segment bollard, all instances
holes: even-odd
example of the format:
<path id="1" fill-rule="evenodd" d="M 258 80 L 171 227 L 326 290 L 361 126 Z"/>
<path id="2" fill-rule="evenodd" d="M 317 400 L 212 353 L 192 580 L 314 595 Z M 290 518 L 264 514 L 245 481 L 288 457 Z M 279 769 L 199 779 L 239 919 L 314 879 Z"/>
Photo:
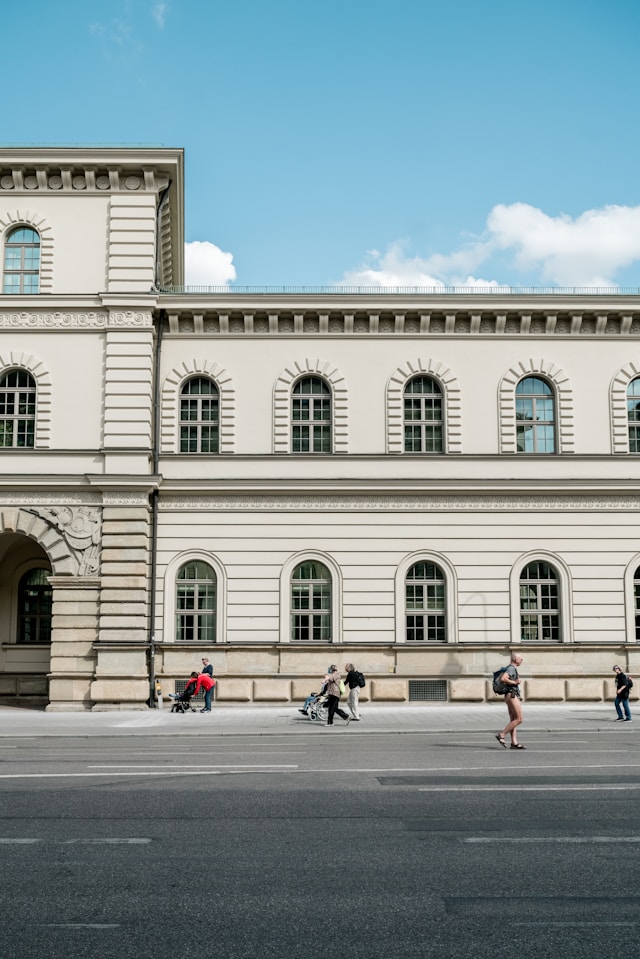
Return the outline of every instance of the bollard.
<path id="1" fill-rule="evenodd" d="M 163 704 L 162 689 L 161 685 L 160 680 L 156 680 L 155 687 L 156 697 L 158 708 L 161 709 L 163 708 Z"/>

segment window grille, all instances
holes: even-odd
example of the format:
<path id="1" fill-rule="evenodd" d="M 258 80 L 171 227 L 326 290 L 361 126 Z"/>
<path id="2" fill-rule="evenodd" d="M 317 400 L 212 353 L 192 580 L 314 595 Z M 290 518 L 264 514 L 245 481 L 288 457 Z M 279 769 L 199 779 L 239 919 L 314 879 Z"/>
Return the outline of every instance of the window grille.
<path id="1" fill-rule="evenodd" d="M 448 702 L 448 688 L 447 680 L 409 680 L 408 684 L 409 702 Z"/>

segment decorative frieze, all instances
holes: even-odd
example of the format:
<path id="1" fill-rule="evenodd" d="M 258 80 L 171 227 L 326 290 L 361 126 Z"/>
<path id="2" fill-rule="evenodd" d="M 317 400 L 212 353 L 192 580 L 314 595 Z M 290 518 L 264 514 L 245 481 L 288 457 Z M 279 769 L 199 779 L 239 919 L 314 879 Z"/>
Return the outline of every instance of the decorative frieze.
<path id="1" fill-rule="evenodd" d="M 25 330 L 82 330 L 101 330 L 111 328 L 152 328 L 152 316 L 150 312 L 132 311 L 99 312 L 33 311 L 21 311 L 19 312 L 0 312 L 0 329 Z"/>
<path id="2" fill-rule="evenodd" d="M 75 165 L 53 168 L 48 166 L 29 167 L 1 165 L 0 170 L 0 191 L 13 194 L 24 193 L 119 193 L 157 193 L 168 186 L 169 178 L 167 174 L 148 169 L 126 169 L 110 167 L 97 168 L 93 166 Z"/>
<path id="3" fill-rule="evenodd" d="M 498 510 L 519 511 L 583 511 L 588 510 L 640 512 L 640 496 L 550 496 L 505 495 L 480 497 L 476 496 L 443 496 L 429 495 L 419 496 L 387 495 L 355 496 L 346 494 L 342 496 L 299 495 L 279 496 L 220 496 L 166 495 L 159 498 L 159 511 L 164 512 L 193 510 L 201 513 L 205 510 L 229 512 L 236 511 L 334 511 L 338 512 L 371 511 L 494 511 Z"/>

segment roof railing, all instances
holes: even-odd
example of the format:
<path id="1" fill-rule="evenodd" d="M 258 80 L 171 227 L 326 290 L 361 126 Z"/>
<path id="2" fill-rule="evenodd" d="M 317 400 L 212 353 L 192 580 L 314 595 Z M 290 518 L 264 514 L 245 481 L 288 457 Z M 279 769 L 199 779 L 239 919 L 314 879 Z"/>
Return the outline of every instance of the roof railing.
<path id="1" fill-rule="evenodd" d="M 500 295 L 531 295 L 535 296 L 550 295 L 592 295 L 603 296 L 640 295 L 640 287 L 591 287 L 587 286 L 567 287 L 503 286 L 447 286 L 431 287 L 409 286 L 373 286 L 369 287 L 340 285 L 328 286 L 212 286 L 170 285 L 159 287 L 158 292 L 167 294 L 192 295 L 244 295 L 248 294 L 259 295 L 422 295 L 434 296 L 471 295 L 491 296 Z"/>

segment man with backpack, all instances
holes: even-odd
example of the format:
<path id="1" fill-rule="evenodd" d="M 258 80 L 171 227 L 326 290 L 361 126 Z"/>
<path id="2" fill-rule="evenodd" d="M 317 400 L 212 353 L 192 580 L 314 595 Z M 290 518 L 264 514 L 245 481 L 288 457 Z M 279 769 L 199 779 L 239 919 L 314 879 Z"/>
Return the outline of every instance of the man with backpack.
<path id="1" fill-rule="evenodd" d="M 617 664 L 613 668 L 616 680 L 616 690 L 615 707 L 617 714 L 617 721 L 631 721 L 631 716 L 629 704 L 629 695 L 633 682 L 621 669 Z"/>
<path id="2" fill-rule="evenodd" d="M 349 690 L 347 701 L 347 705 L 351 714 L 351 721 L 360 721 L 359 702 L 359 691 L 365 684 L 365 680 L 363 674 L 356 669 L 352 663 L 346 663 L 345 668 L 347 674 L 345 678 L 345 685 Z"/>
<path id="3" fill-rule="evenodd" d="M 518 742 L 517 735 L 517 727 L 523 722 L 518 669 L 524 659 L 514 651 L 510 663 L 494 683 L 494 689 L 498 691 L 496 683 L 500 684 L 500 694 L 504 694 L 509 716 L 509 722 L 503 730 L 495 735 L 501 746 L 508 748 L 504 737 L 509 733 L 511 740 L 510 749 L 526 749 L 526 747 Z"/>

